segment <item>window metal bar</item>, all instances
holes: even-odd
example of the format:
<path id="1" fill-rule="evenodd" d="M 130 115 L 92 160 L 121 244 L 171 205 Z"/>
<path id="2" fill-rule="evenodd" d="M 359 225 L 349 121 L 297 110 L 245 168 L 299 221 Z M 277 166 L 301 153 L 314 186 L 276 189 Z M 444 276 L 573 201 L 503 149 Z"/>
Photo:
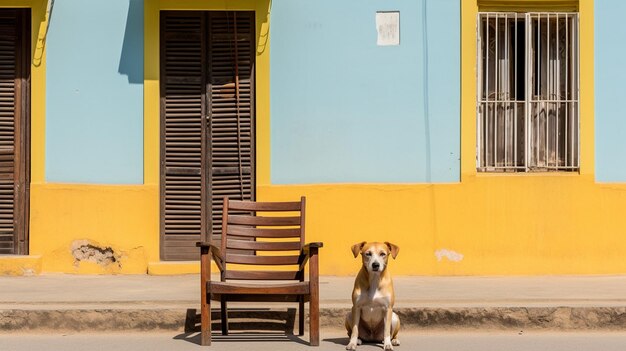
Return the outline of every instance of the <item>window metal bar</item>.
<path id="1" fill-rule="evenodd" d="M 580 145 L 580 105 L 578 101 L 580 101 L 580 75 L 577 69 L 576 76 L 576 138 L 576 144 Z M 574 14 L 574 19 L 576 22 L 576 31 L 573 33 L 576 39 L 576 67 L 578 68 L 580 60 L 580 45 L 578 41 L 579 39 L 578 33 L 579 29 L 579 23 L 580 19 L 578 14 Z M 575 149 L 577 150 L 576 161 L 576 167 L 579 168 L 580 166 L 580 146 Z M 574 133 L 571 134 L 574 135 Z"/>
<path id="2" fill-rule="evenodd" d="M 494 78 L 495 88 L 494 92 L 495 102 L 495 106 L 493 110 L 494 120 L 493 126 L 494 134 L 494 138 L 493 143 L 494 147 L 493 151 L 494 155 L 494 165 L 498 164 L 497 152 L 498 128 L 498 115 L 497 110 L 499 106 L 498 102 L 499 98 L 499 94 L 500 90 L 498 78 L 499 65 L 498 56 L 499 51 L 498 44 L 498 35 L 499 31 L 498 22 L 498 14 L 495 17 L 495 50 L 494 57 L 495 55 L 494 64 Z"/>
<path id="3" fill-rule="evenodd" d="M 573 99 L 574 100 L 556 99 L 543 99 L 541 100 L 534 100 L 533 102 L 541 101 L 542 102 L 550 102 L 554 103 L 563 102 L 577 102 L 577 100 Z"/>
<path id="4" fill-rule="evenodd" d="M 524 171 L 529 172 L 530 157 L 532 149 L 531 150 L 532 145 L 530 142 L 531 133 L 530 132 L 530 102 L 532 98 L 532 84 L 529 84 L 532 82 L 531 67 L 533 67 L 531 63 L 532 56 L 531 52 L 532 30 L 532 23 L 530 14 L 525 14 L 525 31 L 526 29 L 525 44 L 526 57 L 525 64 L 525 82 L 526 92 L 524 104 L 525 104 L 524 122 L 525 126 L 524 132 L 525 142 L 525 158 Z"/>
<path id="5" fill-rule="evenodd" d="M 505 112 L 504 119 L 504 135 L 503 139 L 504 149 L 504 163 L 505 167 L 508 166 L 508 142 L 510 139 L 508 136 L 508 120 L 510 116 L 510 107 L 509 103 L 510 99 L 510 89 L 509 80 L 510 76 L 509 65 L 509 33 L 508 29 L 509 27 L 508 14 L 505 14 L 505 38 L 504 42 L 505 48 L 504 80 L 505 88 L 505 99 L 506 101 L 504 105 Z"/>
<path id="6" fill-rule="evenodd" d="M 517 72 L 517 30 L 518 25 L 517 20 L 517 11 L 515 14 L 515 41 L 513 42 L 515 49 L 515 76 L 514 74 L 515 80 L 515 97 L 513 123 L 513 153 L 514 167 L 518 167 L 517 158 L 517 95 L 517 85 L 518 81 Z"/>
<path id="7" fill-rule="evenodd" d="M 485 44 L 485 50 L 487 54 L 487 61 L 485 67 L 485 83 L 486 87 L 485 92 L 485 99 L 487 102 L 485 105 L 486 112 L 484 117 L 485 119 L 485 138 L 483 142 L 485 146 L 485 166 L 489 165 L 489 145 L 488 147 L 489 139 L 489 69 L 490 65 L 489 58 L 489 46 L 491 43 L 489 40 L 489 14 L 487 14 L 487 22 L 485 31 L 487 35 L 487 40 Z"/>
<path id="8" fill-rule="evenodd" d="M 512 111 L 510 103 L 511 99 L 510 76 L 510 58 L 509 47 L 511 43 L 509 35 L 509 21 L 508 14 L 505 14 L 504 23 L 504 39 L 503 43 L 504 47 L 503 82 L 504 86 L 503 107 L 504 109 L 503 134 L 504 166 L 508 166 L 509 162 L 509 151 L 510 149 L 509 144 L 511 140 L 508 127 Z"/>
<path id="9" fill-rule="evenodd" d="M 574 153 L 578 151 L 575 150 L 574 141 L 575 136 L 574 131 L 575 123 L 577 123 L 578 107 L 577 102 L 570 103 L 570 110 L 571 118 L 569 138 L 570 138 L 570 166 L 578 166 L 578 159 L 574 160 Z M 576 18 L 572 18 L 572 41 L 570 45 L 572 52 L 572 69 L 578 66 L 579 62 L 576 53 L 578 50 L 578 38 L 575 34 L 578 30 L 577 16 Z M 574 99 L 578 100 L 578 83 L 579 75 L 572 70 L 571 73 L 571 92 Z M 574 105 L 576 105 L 575 112 L 574 109 Z"/>
<path id="10" fill-rule="evenodd" d="M 558 63 L 558 51 L 556 51 L 556 45 L 558 45 L 558 37 L 556 34 L 556 30 L 555 15 L 551 15 L 550 19 L 554 28 L 551 29 L 553 35 L 556 39 L 554 43 L 552 44 L 554 52 L 553 58 L 553 62 L 550 66 L 550 82 L 551 80 L 550 88 L 550 92 L 558 101 L 559 97 L 556 93 L 556 77 L 557 71 L 556 66 Z M 553 137 L 556 130 L 556 103 L 550 102 L 550 109 L 552 117 L 552 122 L 550 128 L 550 137 L 551 141 L 552 149 L 550 153 L 550 160 L 551 166 L 554 170 L 558 169 L 556 162 L 556 138 Z"/>
<path id="11" fill-rule="evenodd" d="M 536 36 L 537 36 L 536 42 L 537 44 L 537 60 L 538 62 L 536 66 L 538 68 L 535 74 L 537 77 L 536 82 L 537 80 L 537 95 L 536 93 L 537 99 L 540 99 L 541 93 L 541 67 L 540 63 L 541 53 L 541 18 L 540 14 L 538 15 L 537 16 L 537 25 L 538 27 Z M 536 65 L 533 65 L 533 70 L 535 66 Z"/>
<path id="12" fill-rule="evenodd" d="M 565 79 L 566 99 L 569 100 L 572 97 L 570 93 L 569 82 L 569 26 L 569 18 L 566 18 L 566 24 L 565 31 L 566 35 L 565 42 L 566 47 L 565 54 L 565 75 L 566 75 Z M 568 100 L 565 105 L 565 132 L 564 139 L 565 155 L 564 160 L 565 166 L 569 166 L 569 161 L 568 148 L 569 144 L 568 131 L 569 108 L 570 104 Z"/>
<path id="13" fill-rule="evenodd" d="M 572 141 L 572 150 L 574 147 L 576 141 L 575 139 L 574 128 L 575 124 L 577 126 L 579 122 L 577 116 L 578 118 L 578 113 L 574 114 L 573 112 L 572 114 L 576 124 L 572 123 L 572 131 L 571 135 Z M 578 84 L 572 88 L 572 91 L 575 91 L 577 96 L 578 94 Z M 572 165 L 573 167 L 575 162 L 574 155 L 574 150 L 573 150 L 572 151 Z M 578 55 L 574 55 L 576 56 L 572 56 L 576 61 L 576 66 L 578 66 Z M 573 45 L 575 47 L 574 50 L 578 50 L 578 42 Z M 578 82 L 579 76 L 580 75 L 576 75 L 576 79 Z"/>
<path id="14" fill-rule="evenodd" d="M 556 78 L 556 93 L 557 99 L 560 99 L 560 74 L 561 70 L 560 65 L 560 48 L 559 41 L 560 43 L 559 26 L 559 15 L 557 12 L 556 17 L 556 63 L 557 61 L 556 73 L 557 77 Z M 555 168 L 558 169 L 560 165 L 559 144 L 559 134 L 558 136 L 559 128 L 559 117 L 560 103 L 556 103 L 556 127 L 554 136 L 555 144 L 556 155 L 555 164 Z"/>
<path id="15" fill-rule="evenodd" d="M 571 110 L 572 106 L 571 102 L 570 104 L 570 112 L 569 110 L 571 120 L 573 121 L 570 121 L 570 132 L 567 137 L 570 146 L 569 165 L 573 165 L 574 161 L 573 157 L 574 153 L 574 146 L 571 131 L 574 125 L 573 117 L 574 115 Z M 572 73 L 572 78 L 570 84 L 570 94 L 573 90 L 575 77 Z M 572 54 L 574 52 L 574 42 L 573 41 L 570 49 Z M 574 56 L 572 55 L 570 56 L 574 61 Z M 574 64 L 574 62 L 572 62 L 572 67 Z M 572 30 L 574 29 L 572 25 Z"/>
<path id="16" fill-rule="evenodd" d="M 550 87 L 551 80 L 550 79 L 552 75 L 550 71 L 550 66 L 552 66 L 550 63 L 550 13 L 546 17 L 546 97 L 544 98 L 549 99 L 552 93 Z M 546 168 L 550 168 L 550 161 L 549 157 L 550 151 L 550 143 L 549 139 L 550 133 L 550 116 L 549 103 L 544 102 L 544 107 L 547 107 L 543 110 L 546 112 L 546 148 L 544 152 L 546 160 Z"/>
<path id="17" fill-rule="evenodd" d="M 536 74 L 538 77 L 537 82 L 538 88 L 537 100 L 536 104 L 538 112 L 535 118 L 535 122 L 536 126 L 534 131 L 535 135 L 535 139 L 533 145 L 535 149 L 535 155 L 534 166 L 536 167 L 539 162 L 539 133 L 539 121 L 541 114 L 541 101 L 540 103 L 542 93 L 541 84 L 542 73 L 541 66 L 541 15 L 538 15 L 537 24 L 538 24 L 537 37 L 537 48 L 538 52 L 537 57 L 537 70 Z"/>
<path id="18" fill-rule="evenodd" d="M 476 161 L 478 169 L 482 168 L 483 163 L 482 162 L 481 143 L 484 139 L 481 134 L 481 130 L 483 113 L 482 105 L 481 101 L 483 92 L 482 87 L 483 72 L 482 67 L 483 48 L 482 35 L 482 17 L 479 13 L 477 16 L 476 43 L 477 47 L 476 53 L 477 71 L 478 71 L 477 88 L 476 92 L 477 96 L 477 111 L 478 115 L 476 123 L 476 136 L 477 140 L 476 147 Z"/>

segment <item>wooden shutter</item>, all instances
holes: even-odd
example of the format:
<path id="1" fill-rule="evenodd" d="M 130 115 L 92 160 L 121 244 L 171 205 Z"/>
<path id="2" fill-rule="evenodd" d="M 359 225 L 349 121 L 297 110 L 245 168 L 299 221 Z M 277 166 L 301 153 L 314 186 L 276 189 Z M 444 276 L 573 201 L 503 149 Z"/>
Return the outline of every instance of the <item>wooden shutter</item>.
<path id="1" fill-rule="evenodd" d="M 27 139 L 28 133 L 29 95 L 30 51 L 30 9 L 1 9 L 0 14 L 0 254 L 28 254 L 28 210 L 28 191 L 27 187 L 29 178 L 28 155 L 29 151 Z"/>
<path id="2" fill-rule="evenodd" d="M 161 223 L 161 257 L 166 260 L 181 260 L 198 258 L 195 242 L 201 240 L 201 233 L 206 230 L 202 203 L 206 203 L 202 185 L 207 180 L 203 172 L 205 160 L 203 156 L 204 102 L 205 65 L 203 60 L 204 42 L 204 17 L 198 12 L 172 12 L 164 12 L 161 18 L 161 112 L 162 116 L 161 133 L 161 170 L 162 174 L 161 195 L 162 216 Z"/>
<path id="3" fill-rule="evenodd" d="M 254 199 L 254 154 L 253 150 L 254 140 L 254 13 L 244 12 L 162 11 L 161 16 L 161 183 L 161 257 L 165 260 L 194 260 L 199 258 L 195 242 L 212 239 L 210 233 L 221 233 L 221 216 L 222 196 L 226 195 L 234 199 Z"/>
<path id="4" fill-rule="evenodd" d="M 211 163 L 210 186 L 212 240 L 217 244 L 221 237 L 222 204 L 224 195 L 236 200 L 255 200 L 254 183 L 254 143 L 254 85 L 255 29 L 254 12 L 209 12 L 209 35 L 208 58 L 209 69 L 208 90 L 208 119 Z"/>

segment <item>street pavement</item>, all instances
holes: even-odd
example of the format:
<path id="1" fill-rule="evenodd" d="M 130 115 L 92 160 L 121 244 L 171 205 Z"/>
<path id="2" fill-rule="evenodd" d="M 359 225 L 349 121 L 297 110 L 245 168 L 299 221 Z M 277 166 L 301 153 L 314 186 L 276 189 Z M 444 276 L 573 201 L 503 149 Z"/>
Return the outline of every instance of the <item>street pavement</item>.
<path id="1" fill-rule="evenodd" d="M 320 347 L 309 347 L 304 340 L 282 334 L 263 335 L 253 334 L 231 335 L 227 337 L 216 336 L 212 346 L 207 348 L 198 345 L 198 336 L 191 334 L 159 333 L 77 334 L 19 334 L 3 335 L 0 339 L 0 351 L 69 351 L 78 350 L 101 351 L 167 351 L 205 350 L 220 351 L 287 351 L 329 351 L 344 350 L 348 339 L 344 334 L 332 329 L 332 331 L 322 331 L 322 341 Z M 412 331 L 400 334 L 401 344 L 393 349 L 397 351 L 554 351 L 623 351 L 626 347 L 626 332 L 587 332 L 583 333 L 527 332 L 522 331 L 508 332 L 427 332 Z M 382 350 L 381 344 L 367 344 L 359 346 L 356 350 L 367 351 Z"/>

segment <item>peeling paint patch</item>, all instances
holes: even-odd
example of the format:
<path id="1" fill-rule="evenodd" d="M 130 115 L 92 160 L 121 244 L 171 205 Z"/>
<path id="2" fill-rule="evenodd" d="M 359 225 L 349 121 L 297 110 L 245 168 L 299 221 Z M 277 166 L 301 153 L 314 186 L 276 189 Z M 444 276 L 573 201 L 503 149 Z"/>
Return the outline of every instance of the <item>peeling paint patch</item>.
<path id="1" fill-rule="evenodd" d="M 120 259 L 119 255 L 115 253 L 113 249 L 109 247 L 100 247 L 91 243 L 86 240 L 77 240 L 72 243 L 71 251 L 74 258 L 74 265 L 79 266 L 80 262 L 93 262 L 103 267 L 107 267 L 113 265 L 120 266 Z"/>
<path id="2" fill-rule="evenodd" d="M 23 269 L 22 267 L 22 275 L 25 276 L 32 276 L 37 275 L 37 272 L 32 268 L 28 267 L 24 267 Z"/>
<path id="3" fill-rule="evenodd" d="M 459 253 L 452 250 L 444 249 L 440 249 L 435 251 L 435 255 L 437 259 L 439 262 L 443 260 L 443 258 L 446 258 L 450 261 L 455 262 L 459 262 L 463 259 L 464 255 Z"/>

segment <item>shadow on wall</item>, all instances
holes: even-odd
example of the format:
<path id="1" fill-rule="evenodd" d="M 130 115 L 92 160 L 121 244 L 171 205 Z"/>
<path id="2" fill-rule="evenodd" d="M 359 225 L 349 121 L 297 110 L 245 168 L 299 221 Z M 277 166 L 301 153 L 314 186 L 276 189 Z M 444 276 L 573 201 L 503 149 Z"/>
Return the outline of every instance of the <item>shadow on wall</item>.
<path id="1" fill-rule="evenodd" d="M 118 70 L 119 73 L 127 76 L 129 84 L 143 84 L 144 77 L 143 76 L 143 31 L 144 27 L 143 16 L 143 9 L 144 5 L 143 0 L 129 0 L 129 6 L 120 60 Z"/>
<path id="2" fill-rule="evenodd" d="M 33 53 L 33 66 L 38 67 L 41 65 L 46 43 L 47 35 L 54 5 L 54 0 L 51 1 L 43 5 L 44 7 L 37 18 L 31 13 L 33 22 L 32 27 L 34 31 L 32 39 L 36 43 L 34 47 Z"/>
<path id="3" fill-rule="evenodd" d="M 267 48 L 267 45 L 269 40 L 270 28 L 270 23 L 269 19 L 271 11 L 272 5 L 272 0 L 269 0 L 268 5 L 267 11 L 260 17 L 263 18 L 259 21 L 258 12 L 256 15 L 256 21 L 257 19 L 256 28 L 256 32 L 258 36 L 257 41 L 257 55 L 263 54 Z"/>

